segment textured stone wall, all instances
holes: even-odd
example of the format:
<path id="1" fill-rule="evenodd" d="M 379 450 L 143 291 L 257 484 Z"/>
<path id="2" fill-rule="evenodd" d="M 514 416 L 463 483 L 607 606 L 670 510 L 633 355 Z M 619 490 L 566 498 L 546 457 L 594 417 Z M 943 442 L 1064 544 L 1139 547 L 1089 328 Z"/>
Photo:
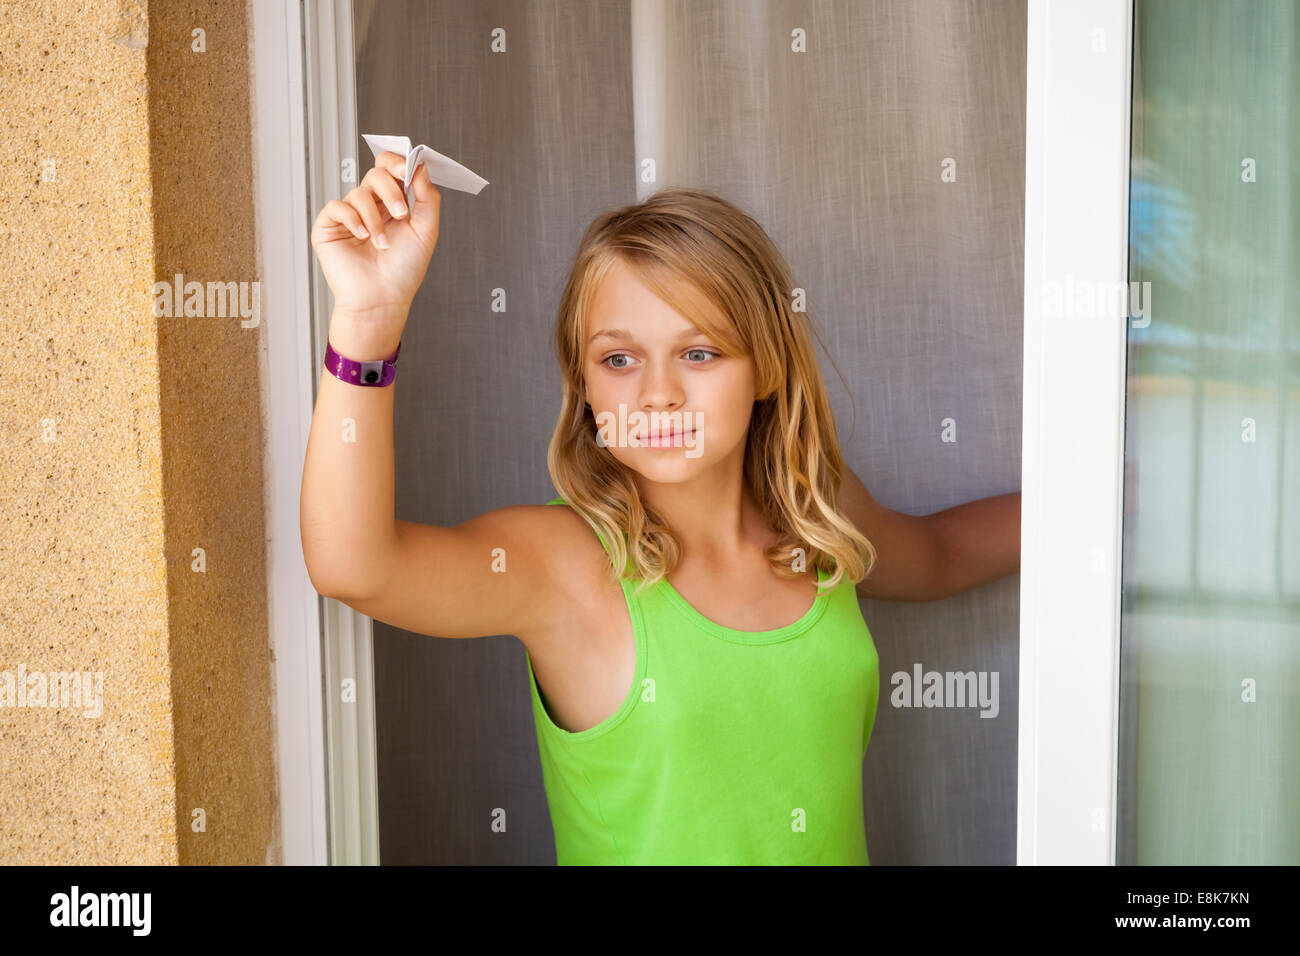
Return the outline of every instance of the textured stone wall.
<path id="1" fill-rule="evenodd" d="M 6 5 L 0 21 L 0 231 L 0 331 L 6 348 L 0 387 L 0 491 L 6 533 L 0 539 L 0 863 L 279 863 L 266 583 L 263 459 L 265 435 L 257 372 L 264 316 L 237 311 L 257 300 L 249 89 L 249 36 L 244 2 L 25 1 Z M 155 294 L 155 282 L 173 284 L 176 277 L 236 295 L 222 317 L 217 295 L 190 295 L 177 307 Z"/>

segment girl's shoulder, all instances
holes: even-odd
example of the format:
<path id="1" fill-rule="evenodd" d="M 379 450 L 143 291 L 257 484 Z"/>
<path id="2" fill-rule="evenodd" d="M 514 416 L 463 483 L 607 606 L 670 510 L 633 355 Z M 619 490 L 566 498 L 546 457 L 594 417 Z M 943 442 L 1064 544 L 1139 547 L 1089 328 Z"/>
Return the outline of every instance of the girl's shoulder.
<path id="1" fill-rule="evenodd" d="M 560 505 L 565 507 L 557 509 L 570 515 L 578 521 L 576 525 L 570 522 L 570 526 L 576 529 L 580 526 L 582 533 L 588 538 L 598 542 L 605 555 L 609 555 L 609 546 L 605 536 L 591 527 L 586 521 L 563 497 L 557 496 L 546 503 L 546 506 Z"/>
<path id="2" fill-rule="evenodd" d="M 584 558 L 602 562 L 606 560 L 607 548 L 604 537 L 594 530 L 580 514 L 561 496 L 556 496 L 536 509 L 546 515 L 538 517 L 559 534 L 556 543 L 563 551 L 563 555 L 557 553 L 555 557 Z"/>
<path id="3" fill-rule="evenodd" d="M 569 647 L 575 634 L 598 634 L 608 632 L 607 622 L 622 609 L 624 601 L 622 586 L 611 581 L 608 556 L 601 539 L 583 517 L 562 498 L 556 497 L 542 505 L 528 507 L 529 518 L 538 522 L 533 538 L 545 541 L 543 559 L 551 565 L 548 572 L 552 590 L 539 598 L 540 617 L 552 623 L 531 633 L 517 635 L 535 656 L 545 656 L 557 647 Z M 585 640 L 581 646 L 590 647 Z"/>

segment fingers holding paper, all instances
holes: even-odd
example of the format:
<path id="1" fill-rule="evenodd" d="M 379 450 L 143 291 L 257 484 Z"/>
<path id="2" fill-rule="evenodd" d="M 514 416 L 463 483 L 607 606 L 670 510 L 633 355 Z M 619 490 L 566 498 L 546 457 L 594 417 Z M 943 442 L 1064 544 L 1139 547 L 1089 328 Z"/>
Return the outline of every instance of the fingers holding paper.
<path id="1" fill-rule="evenodd" d="M 339 200 L 332 200 L 323 207 L 313 227 L 311 241 L 335 300 L 335 308 L 364 315 L 407 310 L 426 271 L 439 234 L 440 194 L 426 176 L 419 176 L 408 194 L 414 208 L 407 208 L 404 187 L 406 157 L 386 150 L 377 155 L 375 166 L 365 174 L 360 184 Z"/>
<path id="2" fill-rule="evenodd" d="M 441 193 L 427 176 L 418 174 L 418 169 L 411 182 L 411 191 L 414 207 L 410 212 L 410 226 L 421 239 L 429 244 L 430 250 L 436 245 L 440 223 Z"/>
<path id="3" fill-rule="evenodd" d="M 376 248 L 387 248 L 385 241 L 390 220 L 405 220 L 421 243 L 431 252 L 436 244 L 440 214 L 441 195 L 426 176 L 406 170 L 407 158 L 390 151 L 384 151 L 378 155 L 375 166 L 364 177 L 362 185 L 372 193 L 377 221 L 373 225 L 367 218 L 367 226 L 377 239 Z M 413 176 L 409 189 L 404 189 L 405 178 Z M 361 202 L 357 207 L 369 210 L 370 203 Z M 407 208 L 408 197 L 414 204 L 416 209 Z"/>

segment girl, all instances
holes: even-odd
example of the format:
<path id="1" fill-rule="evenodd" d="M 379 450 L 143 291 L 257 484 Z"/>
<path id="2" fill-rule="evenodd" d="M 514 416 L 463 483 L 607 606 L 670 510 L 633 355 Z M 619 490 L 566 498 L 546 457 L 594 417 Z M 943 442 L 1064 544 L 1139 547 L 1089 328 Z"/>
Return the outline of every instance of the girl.
<path id="1" fill-rule="evenodd" d="M 394 364 L 407 314 L 438 238 L 441 195 L 422 173 L 413 178 L 414 209 L 403 206 L 404 157 L 383 152 L 357 189 L 321 209 L 311 240 L 335 299 L 325 366 L 307 449 L 301 500 L 302 549 L 314 588 L 374 618 L 413 632 L 454 639 L 514 633 L 525 647 L 539 750 L 559 864 L 868 863 L 860 773 L 879 698 L 878 656 L 856 598 L 935 600 L 1009 574 L 1018 566 L 1018 493 L 918 518 L 883 509 L 844 465 L 805 316 L 792 307 L 790 271 L 758 223 L 725 200 L 700 190 L 675 189 L 598 217 L 583 236 L 559 309 L 555 339 L 564 381 L 562 408 L 547 457 L 557 496 L 546 505 L 502 507 L 450 528 L 394 520 L 392 421 Z"/>

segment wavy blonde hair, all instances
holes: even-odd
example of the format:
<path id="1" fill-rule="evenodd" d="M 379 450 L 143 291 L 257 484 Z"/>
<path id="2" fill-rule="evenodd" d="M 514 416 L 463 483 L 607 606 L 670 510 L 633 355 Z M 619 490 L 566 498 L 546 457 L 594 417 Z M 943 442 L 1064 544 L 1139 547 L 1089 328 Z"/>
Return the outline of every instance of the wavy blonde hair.
<path id="1" fill-rule="evenodd" d="M 585 399 L 583 366 L 590 307 L 596 290 L 616 260 L 628 265 L 659 298 L 693 321 L 729 355 L 752 356 L 756 367 L 754 403 L 744 459 L 744 481 L 768 522 L 782 537 L 765 554 L 778 575 L 793 579 L 811 567 L 829 573 L 824 590 L 834 589 L 845 575 L 856 584 L 876 565 L 876 549 L 836 507 L 845 469 L 823 377 L 815 358 L 806 313 L 792 309 L 793 284 L 790 268 L 757 221 L 720 196 L 700 189 L 674 188 L 660 191 L 644 201 L 600 214 L 583 235 L 562 297 L 555 326 L 555 344 L 563 379 L 563 404 L 548 450 L 548 468 L 555 488 L 607 544 L 612 581 L 622 575 L 639 580 L 637 593 L 669 575 L 680 559 L 680 545 L 662 517 L 642 501 L 629 469 L 596 441 L 597 420 Z M 697 307 L 701 297 L 716 308 L 717 316 Z"/>

